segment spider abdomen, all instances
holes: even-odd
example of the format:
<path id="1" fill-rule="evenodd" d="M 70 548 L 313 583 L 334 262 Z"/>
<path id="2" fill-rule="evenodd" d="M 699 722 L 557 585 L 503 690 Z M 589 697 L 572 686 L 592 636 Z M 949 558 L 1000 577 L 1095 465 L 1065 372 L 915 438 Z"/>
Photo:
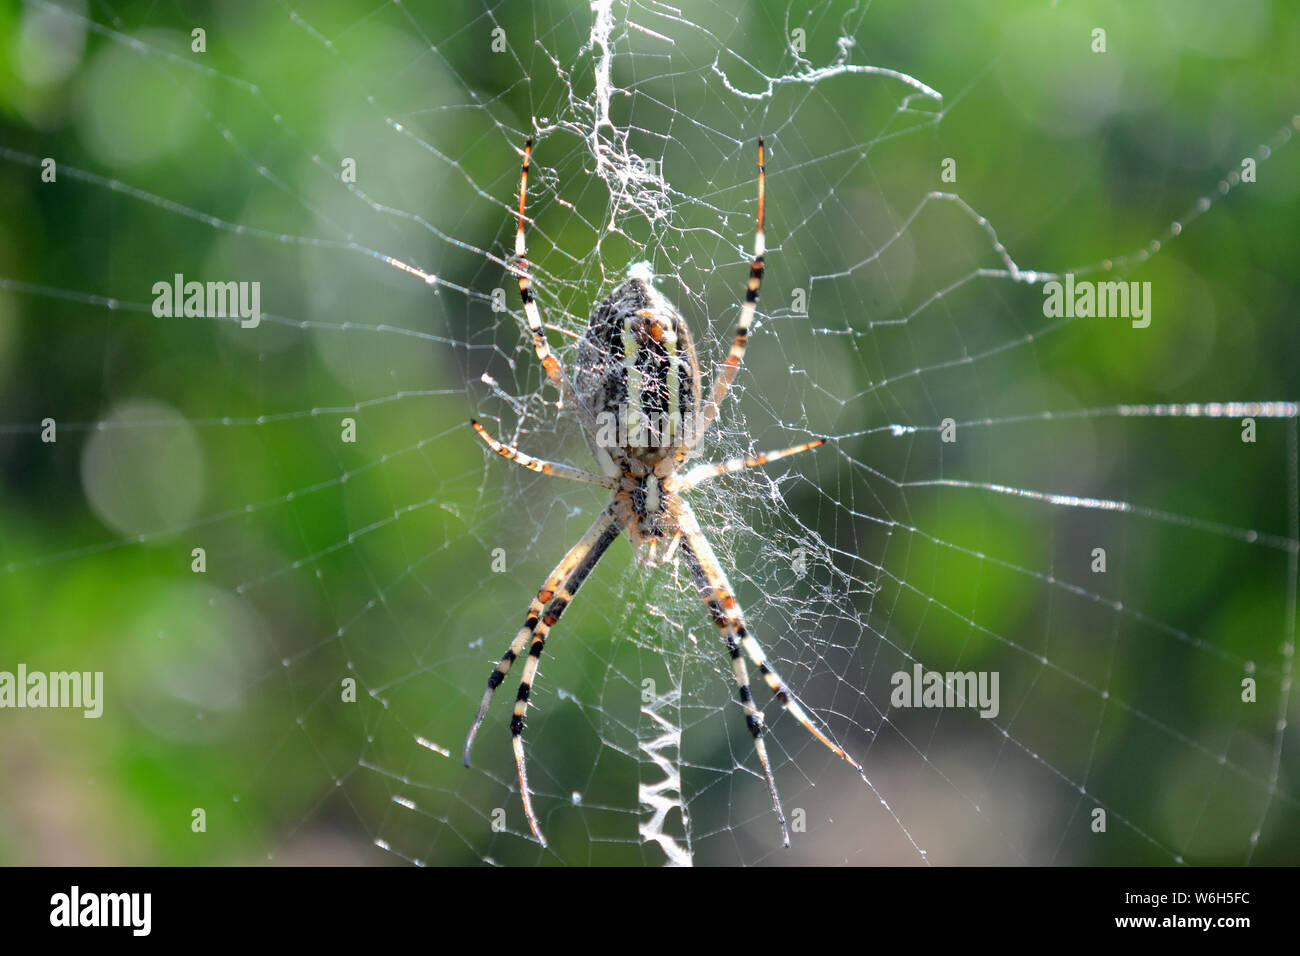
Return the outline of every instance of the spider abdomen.
<path id="1" fill-rule="evenodd" d="M 637 462 L 649 470 L 676 453 L 693 429 L 700 405 L 700 374 L 692 337 L 686 323 L 669 301 L 646 279 L 637 276 L 628 279 L 596 306 L 578 346 L 574 379 L 577 398 L 593 416 L 597 432 L 589 437 L 598 460 L 608 456 L 621 473 Z"/>

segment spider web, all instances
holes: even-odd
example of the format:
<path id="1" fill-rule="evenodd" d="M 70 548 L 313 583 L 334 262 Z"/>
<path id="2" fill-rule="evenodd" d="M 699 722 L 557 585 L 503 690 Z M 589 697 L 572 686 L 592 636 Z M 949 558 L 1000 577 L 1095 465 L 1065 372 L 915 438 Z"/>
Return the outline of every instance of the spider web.
<path id="1" fill-rule="evenodd" d="M 750 7 L 648 3 L 467 4 L 454 11 L 413 3 L 134 6 L 35 1 L 11 25 L 11 107 L 0 158 L 18 213 L 0 236 L 0 362 L 9 378 L 0 444 L 8 500 L 0 580 L 29 667 L 105 670 L 110 702 L 98 723 L 29 723 L 4 746 L 37 768 L 11 799 L 20 822 L 43 784 L 66 790 L 69 820 L 107 792 L 127 822 L 84 833 L 68 853 L 108 862 L 269 860 L 452 863 L 1292 863 L 1300 815 L 1292 715 L 1298 527 L 1294 338 L 1295 90 L 1263 77 L 1296 27 L 1262 2 L 1227 24 L 1153 8 L 1012 6 L 997 15 L 914 5 Z M 768 743 L 794 839 L 785 851 L 735 693 L 728 659 L 683 568 L 644 568 L 616 542 L 548 642 L 527 725 L 531 785 L 550 851 L 537 846 L 523 817 L 506 728 L 514 683 L 503 685 L 466 771 L 456 759 L 486 679 L 541 580 L 602 507 L 602 491 L 528 473 L 483 450 L 465 424 L 473 416 L 529 454 L 589 466 L 585 445 L 533 356 L 510 275 L 520 144 L 536 137 L 527 234 L 540 308 L 566 364 L 592 305 L 641 260 L 691 324 L 707 379 L 726 354 L 741 301 L 755 220 L 755 139 L 768 139 L 768 272 L 746 363 L 700 455 L 714 461 L 827 437 L 818 451 L 708 483 L 690 497 L 760 642 L 809 713 L 865 767 L 861 778 L 770 703 Z M 1044 283 L 1066 276 L 1153 283 L 1152 325 L 1044 314 Z M 260 281 L 263 315 L 255 330 L 227 317 L 155 317 L 149 289 L 177 273 L 202 281 Z M 998 673 L 998 709 L 893 707 L 893 676 L 913 670 Z M 205 807 L 211 842 L 190 841 L 189 808 Z M 9 834 L 16 858 L 46 859 L 51 851 Z M 58 184 L 37 184 L 44 156 L 58 159 Z M 1089 50 L 1097 23 L 1107 26 L 1110 51 Z M 191 51 L 192 27 L 206 28 L 207 51 Z"/>

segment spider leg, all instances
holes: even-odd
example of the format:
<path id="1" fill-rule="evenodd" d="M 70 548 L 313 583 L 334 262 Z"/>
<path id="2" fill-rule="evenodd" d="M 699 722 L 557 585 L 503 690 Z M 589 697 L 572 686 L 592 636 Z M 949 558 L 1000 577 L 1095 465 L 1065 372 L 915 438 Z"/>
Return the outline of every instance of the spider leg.
<path id="1" fill-rule="evenodd" d="M 744 304 L 741 311 L 733 343 L 726 359 L 713 384 L 709 398 L 702 407 L 697 427 L 682 448 L 679 460 L 683 460 L 702 438 L 717 414 L 721 403 L 734 380 L 745 355 L 747 340 L 758 300 L 764 271 L 765 245 L 764 221 L 765 203 L 765 182 L 764 139 L 758 139 L 758 200 L 757 223 L 753 254 Z"/>
<path id="2" fill-rule="evenodd" d="M 505 458 L 535 472 L 612 489 L 618 484 L 611 478 L 586 471 L 566 464 L 547 461 L 535 458 L 501 442 L 485 430 L 477 420 L 471 420 L 471 426 L 488 447 Z"/>
<path id="3" fill-rule="evenodd" d="M 748 629 L 727 577 L 688 504 L 679 499 L 677 514 L 683 537 L 680 550 L 696 585 L 731 655 L 740 700 L 765 774 L 786 845 L 790 843 L 788 830 L 764 742 L 762 714 L 753 702 L 742 650 L 759 669 L 773 693 L 791 715 L 814 737 L 860 772 L 862 767 L 814 725 L 785 683 L 767 661 L 766 656 Z"/>
<path id="4" fill-rule="evenodd" d="M 534 811 L 528 784 L 522 735 L 527 705 L 546 637 L 613 540 L 622 532 L 623 524 L 612 505 L 602 513 L 550 574 L 535 600 L 529 606 L 525 622 L 502 659 L 489 675 L 488 684 L 479 711 L 467 737 L 463 757 L 467 767 L 474 738 L 483 720 L 495 691 L 527 643 L 530 647 L 511 722 L 512 743 L 520 781 L 521 797 L 530 828 L 543 847 L 547 845 Z"/>
<path id="5" fill-rule="evenodd" d="M 463 753 L 463 762 L 466 767 L 470 766 L 470 754 L 474 739 L 485 717 L 496 688 L 502 683 L 525 644 L 533 635 L 539 623 L 545 605 L 551 601 L 560 585 L 589 554 L 596 543 L 616 522 L 613 506 L 604 510 L 552 571 L 527 610 L 524 625 L 516 635 L 509 648 L 489 675 L 486 690 L 476 717 L 467 736 Z"/>
<path id="6" fill-rule="evenodd" d="M 527 781 L 525 754 L 522 734 L 532 686 L 549 630 L 555 625 L 580 588 L 613 541 L 622 531 L 622 522 L 617 518 L 607 518 L 604 526 L 587 552 L 571 570 L 559 590 L 549 602 L 540 620 L 534 624 L 528 658 L 525 665 L 511 722 L 512 743 L 520 781 L 522 802 L 530 827 L 541 845 L 547 846 L 532 805 L 531 794 Z"/>
<path id="7" fill-rule="evenodd" d="M 699 465 L 692 468 L 674 483 L 674 488 L 680 492 L 688 490 L 714 477 L 756 467 L 818 447 L 825 443 L 824 438 L 777 451 L 766 452 L 749 458 L 734 458 L 723 462 Z"/>
<path id="8" fill-rule="evenodd" d="M 572 388 L 561 364 L 550 348 L 545 332 L 547 327 L 542 320 L 533 291 L 531 270 L 527 255 L 525 232 L 525 216 L 528 178 L 531 166 L 533 139 L 529 137 L 522 152 L 522 159 L 515 245 L 515 260 L 510 271 L 515 275 L 528 327 L 537 356 L 549 379 L 560 389 L 562 405 L 576 410 L 585 428 L 593 434 L 597 428 L 593 414 L 583 405 L 575 401 Z"/>
<path id="9" fill-rule="evenodd" d="M 525 214 L 528 177 L 530 170 L 533 141 L 530 136 L 526 141 L 523 152 L 519 192 L 518 219 L 515 243 L 515 274 L 529 329 L 538 358 L 551 381 L 559 387 L 567 399 L 568 393 L 568 384 L 558 360 L 551 352 L 545 336 L 545 331 L 532 289 L 532 280 L 526 251 L 525 228 Z"/>

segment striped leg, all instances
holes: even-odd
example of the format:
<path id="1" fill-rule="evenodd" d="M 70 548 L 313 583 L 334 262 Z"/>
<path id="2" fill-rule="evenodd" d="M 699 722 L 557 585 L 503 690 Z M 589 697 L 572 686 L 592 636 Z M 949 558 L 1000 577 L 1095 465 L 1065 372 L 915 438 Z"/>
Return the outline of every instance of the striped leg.
<path id="1" fill-rule="evenodd" d="M 727 577 L 688 504 L 678 498 L 678 518 L 684 539 L 680 547 L 693 579 L 731 655 L 740 700 L 745 709 L 746 721 L 755 741 L 755 746 L 765 774 L 786 845 L 791 843 L 764 742 L 762 714 L 754 704 L 742 650 L 758 668 L 771 690 L 786 710 L 814 737 L 860 772 L 860 766 L 813 724 L 784 682 L 768 662 L 764 653 L 748 629 Z"/>
<path id="2" fill-rule="evenodd" d="M 525 754 L 522 735 L 531 689 L 550 628 L 554 626 L 605 552 L 622 530 L 622 524 L 607 511 L 592 529 L 597 534 L 594 541 L 568 574 L 561 587 L 547 605 L 540 621 L 530 615 L 531 642 L 511 722 L 512 743 L 520 782 L 521 795 L 526 817 L 535 836 L 544 848 L 548 844 L 541 831 L 533 806 L 527 780 Z"/>
<path id="3" fill-rule="evenodd" d="M 529 330 L 537 356 L 550 380 L 560 389 L 564 403 L 572 407 L 570 386 L 559 361 L 551 351 L 532 288 L 532 278 L 527 254 L 525 234 L 525 214 L 528 178 L 530 170 L 533 141 L 530 136 L 526 141 L 523 153 L 518 205 L 514 271 Z"/>
<path id="4" fill-rule="evenodd" d="M 612 507 L 605 509 L 550 574 L 527 610 L 525 623 L 515 637 L 510 647 L 490 674 L 478 713 L 467 736 L 463 753 L 464 766 L 469 766 L 471 749 L 476 735 L 484 719 L 496 688 L 503 682 L 515 660 L 538 628 L 544 606 L 555 596 L 555 592 L 580 563 L 589 555 L 595 545 L 611 527 L 617 527 Z"/>
<path id="5" fill-rule="evenodd" d="M 758 300 L 764 271 L 765 241 L 764 227 L 765 191 L 764 141 L 761 137 L 758 142 L 758 200 L 757 223 L 753 255 L 744 303 L 731 349 L 713 385 L 710 396 L 702 408 L 698 424 L 689 442 L 683 446 L 681 460 L 697 445 L 717 414 L 721 403 L 734 380 L 745 355 L 747 339 Z"/>
<path id="6" fill-rule="evenodd" d="M 511 270 L 515 275 L 529 331 L 537 356 L 549 378 L 561 392 L 561 406 L 575 410 L 584 428 L 593 435 L 598 429 L 594 416 L 586 406 L 576 401 L 571 385 L 558 359 L 551 350 L 546 337 L 546 326 L 542 320 L 532 287 L 531 267 L 527 257 L 525 233 L 525 218 L 528 177 L 530 172 L 533 141 L 530 136 L 526 141 L 522 157 L 515 249 L 515 260 Z"/>
<path id="7" fill-rule="evenodd" d="M 750 468 L 756 467 L 818 447 L 825 443 L 824 438 L 778 451 L 767 452 L 748 458 L 735 458 L 722 462 L 695 466 L 678 480 L 673 488 L 680 493 L 690 489 L 712 478 Z"/>
<path id="8" fill-rule="evenodd" d="M 525 214 L 528 177 L 530 170 L 533 139 L 528 137 L 523 152 L 519 192 L 518 219 L 515 244 L 515 274 L 529 329 L 537 355 L 551 381 L 555 383 L 567 397 L 567 385 L 562 368 L 550 349 L 545 336 L 545 329 L 538 310 L 532 288 L 531 274 L 526 252 L 525 227 Z"/>
<path id="9" fill-rule="evenodd" d="M 511 446 L 507 446 L 488 433 L 477 420 L 471 420 L 470 424 L 477 434 L 491 449 L 507 459 L 535 472 L 585 483 L 594 484 L 613 490 L 618 485 L 612 478 L 592 473 L 569 465 L 541 460 L 528 455 Z"/>

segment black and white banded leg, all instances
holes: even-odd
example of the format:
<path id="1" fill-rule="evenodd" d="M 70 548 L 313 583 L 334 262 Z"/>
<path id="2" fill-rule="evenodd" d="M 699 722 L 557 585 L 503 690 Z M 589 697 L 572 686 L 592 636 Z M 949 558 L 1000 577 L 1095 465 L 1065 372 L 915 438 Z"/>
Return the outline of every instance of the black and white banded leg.
<path id="1" fill-rule="evenodd" d="M 576 401 L 572 386 L 559 360 L 552 351 L 546 336 L 546 326 L 542 319 L 535 297 L 531 267 L 527 254 L 525 228 L 527 191 L 533 141 L 530 136 L 526 141 L 522 154 L 514 261 L 510 271 L 515 275 L 529 332 L 535 352 L 547 376 L 561 392 L 561 406 L 574 410 L 585 429 L 593 435 L 598 427 L 595 418 L 586 406 Z"/>
<path id="2" fill-rule="evenodd" d="M 722 462 L 701 464 L 692 468 L 680 477 L 674 479 L 673 487 L 676 492 L 683 493 L 715 477 L 757 467 L 819 447 L 825 443 L 824 439 L 817 440 L 777 451 L 771 451 L 747 458 L 737 457 Z"/>
<path id="3" fill-rule="evenodd" d="M 790 845 L 788 828 L 763 738 L 764 728 L 761 711 L 755 706 L 742 650 L 758 668 L 770 689 L 785 709 L 814 737 L 861 773 L 860 765 L 813 723 L 767 659 L 765 653 L 749 631 L 728 579 L 688 504 L 679 499 L 676 506 L 683 539 L 680 550 L 694 582 L 731 656 L 739 697 L 769 788 L 785 844 Z"/>
<path id="4" fill-rule="evenodd" d="M 487 446 L 503 457 L 535 472 L 579 482 L 598 485 L 610 489 L 617 488 L 617 482 L 611 477 L 596 474 L 567 464 L 547 461 L 530 456 L 514 447 L 505 445 L 486 431 L 477 420 L 471 420 L 470 425 Z"/>
<path id="5" fill-rule="evenodd" d="M 547 635 L 610 545 L 622 532 L 623 526 L 612 505 L 604 510 L 583 536 L 554 569 L 529 607 L 524 624 L 497 665 L 489 675 L 488 684 L 477 715 L 467 737 L 463 757 L 465 765 L 469 765 L 472 744 L 497 688 L 504 680 L 512 665 L 527 645 L 528 652 L 510 726 L 524 809 L 530 828 L 543 847 L 547 845 L 534 811 L 528 783 L 522 735 L 529 697 Z"/>
<path id="6" fill-rule="evenodd" d="M 551 351 L 545 335 L 545 328 L 540 315 L 532 288 L 532 278 L 526 250 L 525 227 L 526 199 L 533 141 L 530 136 L 526 141 L 522 156 L 521 174 L 518 205 L 514 271 L 528 326 L 538 358 L 548 376 L 560 389 L 565 400 L 569 399 L 569 386 L 560 363 Z"/>
<path id="7" fill-rule="evenodd" d="M 702 405 L 698 425 L 679 451 L 678 461 L 684 461 L 698 444 L 718 413 L 720 405 L 736 376 L 745 355 L 749 333 L 759 298 L 765 266 L 765 150 L 764 141 L 761 137 L 758 141 L 758 198 L 757 221 L 754 246 L 745 298 L 730 351 L 714 381 L 709 398 Z"/>

